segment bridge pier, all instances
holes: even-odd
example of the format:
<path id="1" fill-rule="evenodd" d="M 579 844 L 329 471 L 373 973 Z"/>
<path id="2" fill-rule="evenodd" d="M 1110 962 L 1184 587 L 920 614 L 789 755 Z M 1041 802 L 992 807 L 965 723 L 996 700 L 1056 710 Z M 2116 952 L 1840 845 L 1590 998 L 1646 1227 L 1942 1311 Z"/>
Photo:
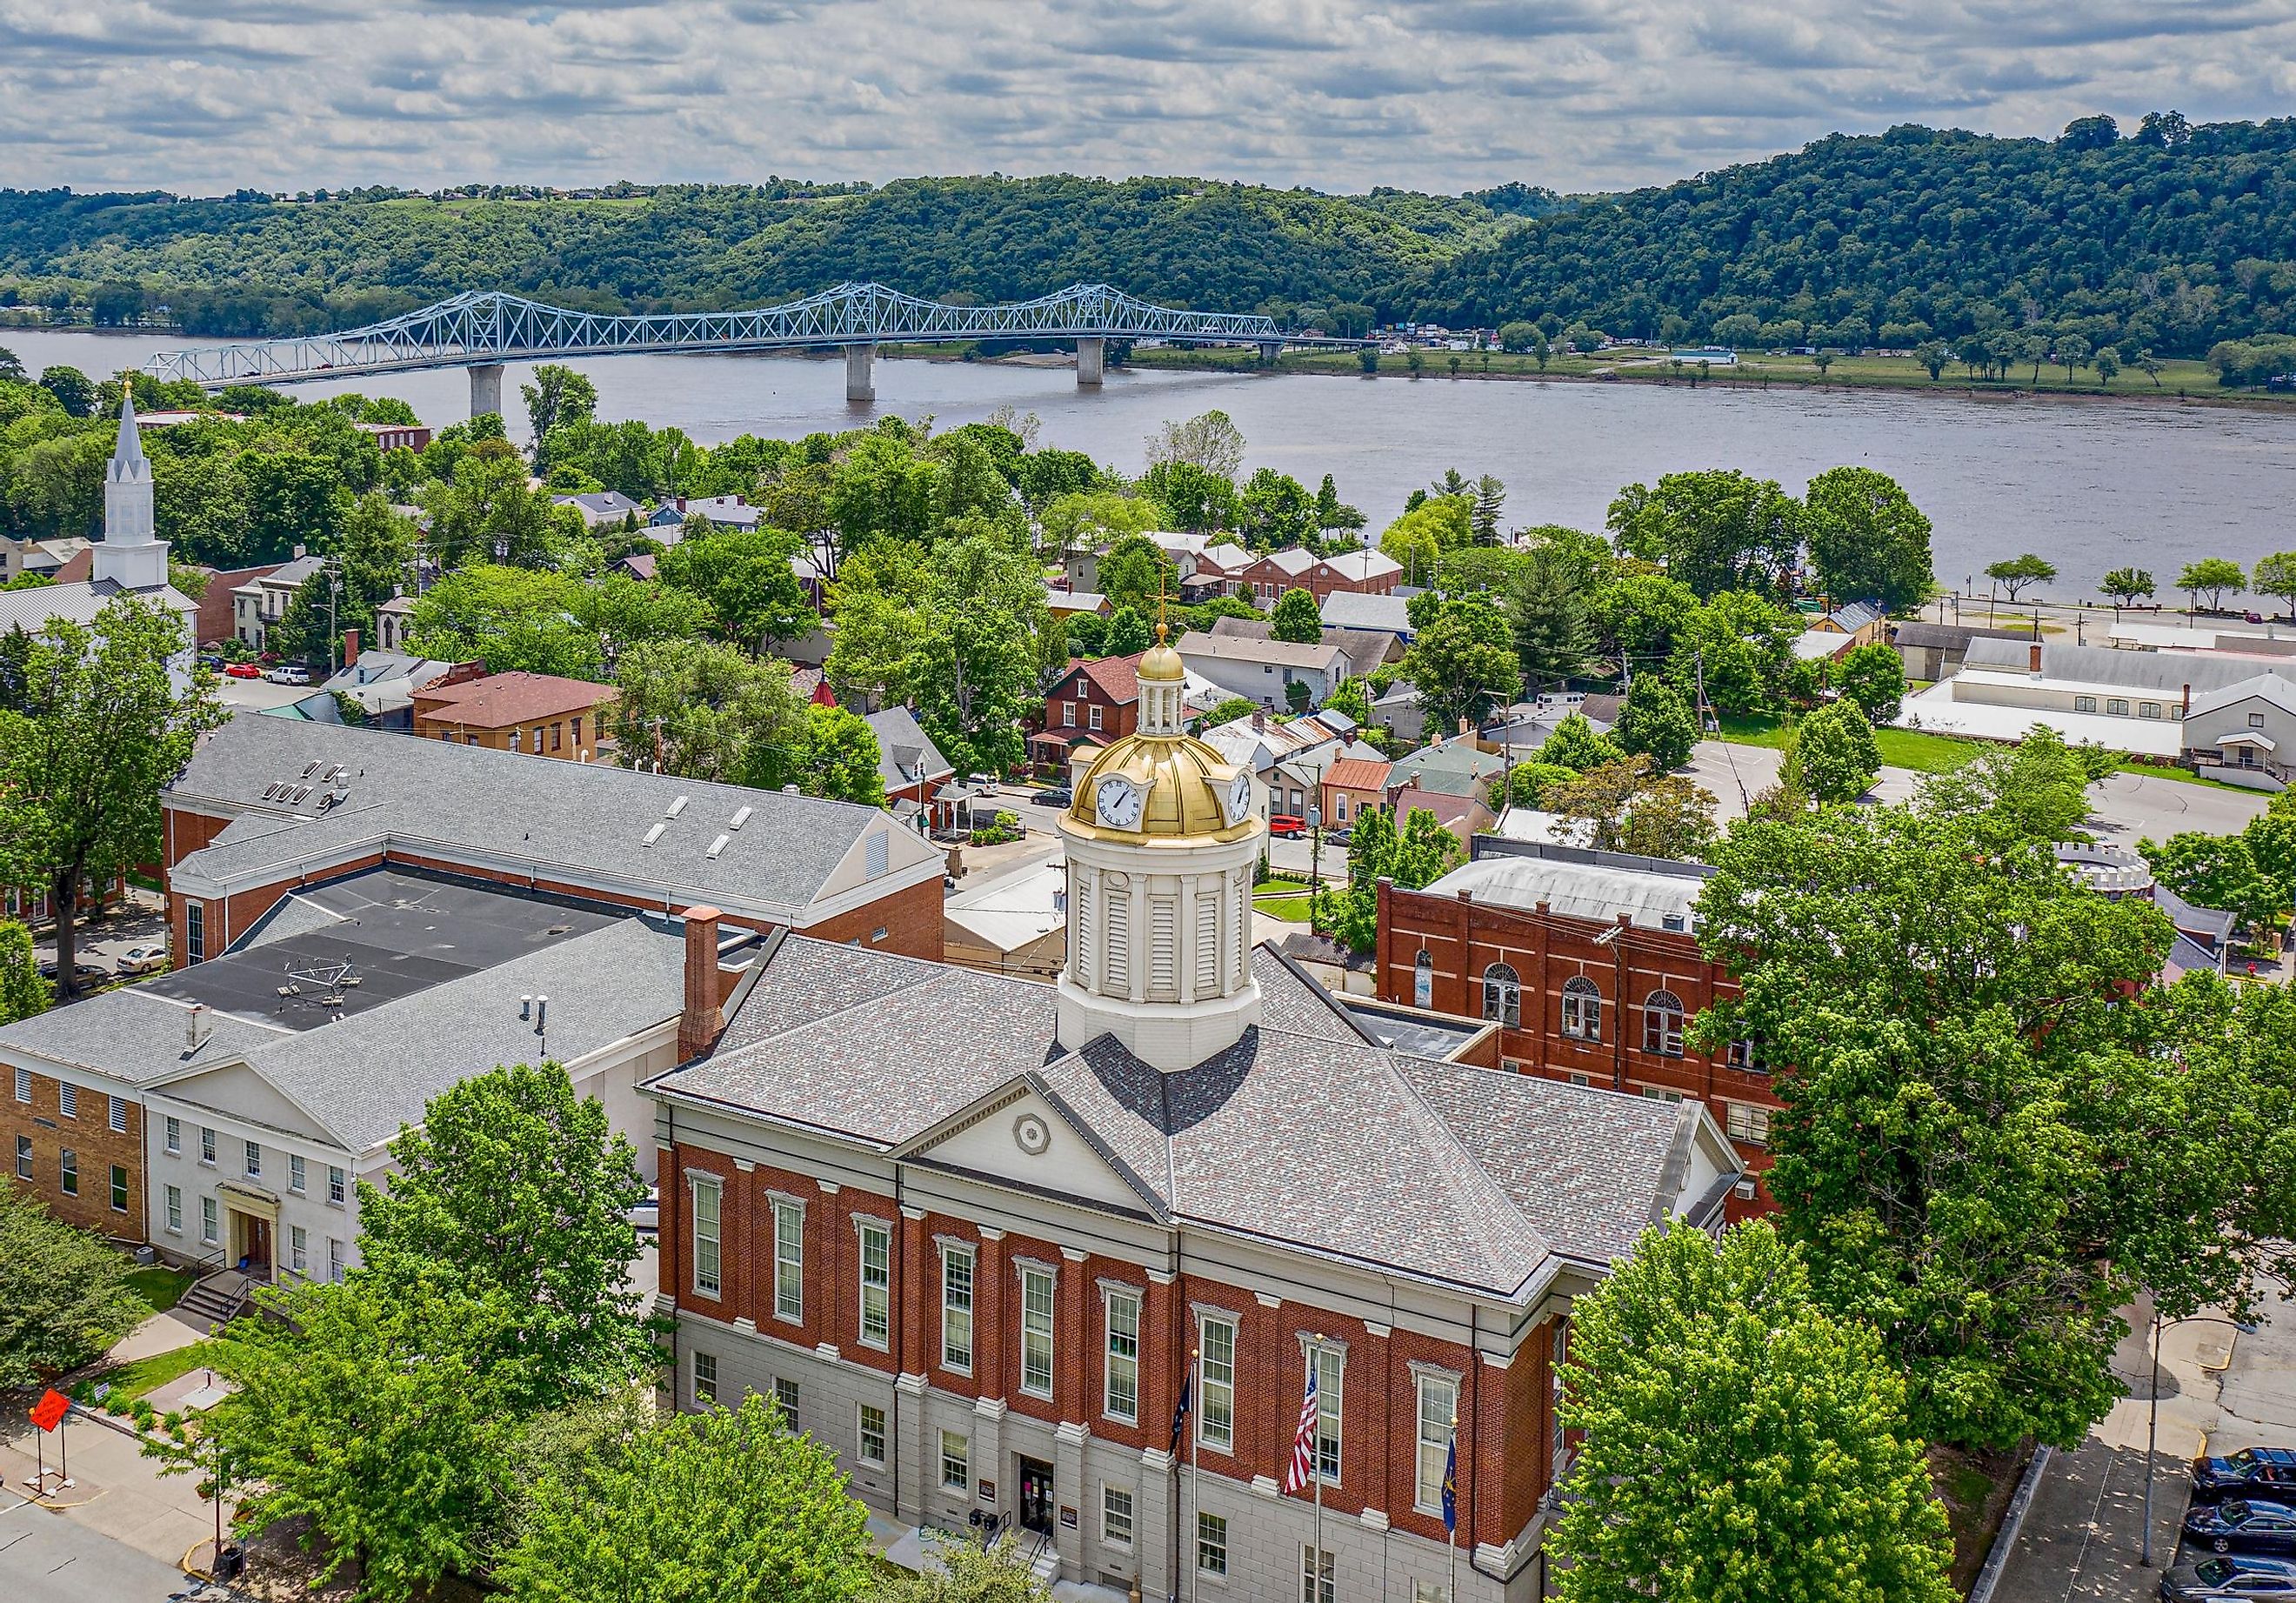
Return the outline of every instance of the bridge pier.
<path id="1" fill-rule="evenodd" d="M 1103 385 L 1104 339 L 1097 337 L 1079 338 L 1077 341 L 1077 383 L 1079 388 L 1095 388 Z"/>
<path id="2" fill-rule="evenodd" d="M 874 347 L 867 343 L 844 346 L 846 360 L 846 399 L 850 403 L 873 402 L 875 398 L 872 375 L 872 361 Z"/>
<path id="3" fill-rule="evenodd" d="M 1259 366 L 1272 368 L 1276 366 L 1283 348 L 1280 343 L 1262 342 L 1257 348 Z"/>
<path id="4" fill-rule="evenodd" d="M 501 415 L 503 411 L 503 394 L 504 364 L 473 364 L 468 367 L 471 388 L 471 415 L 474 418 L 490 414 Z"/>

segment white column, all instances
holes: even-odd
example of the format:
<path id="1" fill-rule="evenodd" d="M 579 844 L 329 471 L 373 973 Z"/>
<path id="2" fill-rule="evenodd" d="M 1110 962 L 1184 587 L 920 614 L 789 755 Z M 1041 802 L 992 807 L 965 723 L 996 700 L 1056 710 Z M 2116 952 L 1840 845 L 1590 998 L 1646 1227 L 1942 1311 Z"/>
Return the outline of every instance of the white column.
<path id="1" fill-rule="evenodd" d="M 1079 338 L 1077 342 L 1077 381 L 1079 388 L 1101 387 L 1103 382 L 1104 341 L 1100 338 Z"/>
<path id="2" fill-rule="evenodd" d="M 846 382 L 846 399 L 852 403 L 873 402 L 875 399 L 872 374 L 873 345 L 857 344 L 845 347 L 847 377 Z"/>

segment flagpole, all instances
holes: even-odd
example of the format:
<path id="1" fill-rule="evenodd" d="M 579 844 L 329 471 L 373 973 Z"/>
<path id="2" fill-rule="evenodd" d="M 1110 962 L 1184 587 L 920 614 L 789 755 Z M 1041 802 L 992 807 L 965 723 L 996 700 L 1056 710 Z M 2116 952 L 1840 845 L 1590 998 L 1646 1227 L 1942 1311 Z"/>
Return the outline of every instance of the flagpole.
<path id="1" fill-rule="evenodd" d="M 1186 1422 L 1190 1435 L 1190 1525 L 1201 1526 L 1201 1500 L 1198 1476 L 1201 1438 L 1197 1419 L 1191 1418 Z M 1184 1551 L 1187 1557 L 1191 1603 L 1198 1603 L 1201 1582 L 1200 1536 L 1193 1530 L 1184 1533 Z M 1193 1407 L 1201 1408 L 1201 1351 L 1200 1346 L 1192 1350 L 1191 1377 Z"/>
<path id="2" fill-rule="evenodd" d="M 1456 1476 L 1457 1448 L 1457 1418 L 1455 1413 L 1450 1422 L 1451 1438 L 1450 1451 L 1454 1485 L 1451 1517 L 1447 1532 L 1450 1553 L 1449 1585 L 1446 1603 L 1460 1603 L 1458 1590 L 1458 1546 L 1456 1533 L 1457 1518 Z"/>
<path id="3" fill-rule="evenodd" d="M 1311 1338 L 1308 1360 L 1310 1385 L 1316 1390 L 1316 1417 L 1311 1428 L 1309 1466 L 1315 1500 L 1315 1535 L 1314 1552 L 1310 1573 L 1309 1603 L 1324 1603 L 1323 1575 L 1324 1558 L 1321 1544 L 1323 1520 L 1323 1481 L 1320 1460 L 1320 1415 L 1323 1399 L 1320 1393 L 1319 1358 L 1324 1338 L 1319 1333 Z"/>

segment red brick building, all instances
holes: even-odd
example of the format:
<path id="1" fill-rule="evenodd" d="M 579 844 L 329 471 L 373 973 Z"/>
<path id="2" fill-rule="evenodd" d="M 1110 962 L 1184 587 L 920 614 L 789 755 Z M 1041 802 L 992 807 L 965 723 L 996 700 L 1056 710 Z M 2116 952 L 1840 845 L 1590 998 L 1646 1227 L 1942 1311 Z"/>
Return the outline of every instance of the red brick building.
<path id="1" fill-rule="evenodd" d="M 1238 584 L 1243 586 L 1257 606 L 1267 611 L 1285 591 L 1295 588 L 1307 590 L 1320 606 L 1332 593 L 1389 594 L 1402 581 L 1402 565 L 1375 548 L 1368 547 L 1319 557 L 1300 547 L 1261 554 L 1249 554 L 1236 547 L 1214 547 L 1200 559 L 1193 583 L 1201 586 L 1217 578 L 1220 593 L 1232 594 Z"/>
<path id="2" fill-rule="evenodd" d="M 1046 692 L 1043 728 L 1030 735 L 1029 744 L 1031 761 L 1040 766 L 1065 768 L 1070 746 L 1087 736 L 1093 744 L 1105 745 L 1137 729 L 1140 689 L 1136 672 L 1144 653 L 1077 662 Z"/>
<path id="3" fill-rule="evenodd" d="M 1701 1053 L 1685 1040 L 1688 1022 L 1718 997 L 1735 990 L 1723 968 L 1704 958 L 1694 933 L 1694 901 L 1704 875 L 1697 866 L 1562 848 L 1495 843 L 1482 838 L 1475 859 L 1418 892 L 1381 883 L 1374 993 L 1388 1000 L 1500 1023 L 1502 1064 L 1519 1073 L 1660 1099 L 1702 1101 L 1728 1134 L 1748 1174 L 1767 1171 L 1769 1119 L 1782 1106 L 1758 1048 L 1739 1042 L 1719 1054 Z M 1734 1198 L 1734 1219 L 1767 1206 L 1766 1195 Z"/>

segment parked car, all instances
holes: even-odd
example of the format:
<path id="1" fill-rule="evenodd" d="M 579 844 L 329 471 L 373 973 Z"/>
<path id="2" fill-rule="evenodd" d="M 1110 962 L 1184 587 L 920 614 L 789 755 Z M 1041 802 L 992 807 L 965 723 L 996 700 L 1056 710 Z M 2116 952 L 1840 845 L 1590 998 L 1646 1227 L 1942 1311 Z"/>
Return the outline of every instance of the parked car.
<path id="1" fill-rule="evenodd" d="M 2185 1538 L 2218 1554 L 2234 1550 L 2275 1552 L 2296 1555 L 2296 1508 L 2259 1499 L 2237 1499 L 2212 1506 L 2200 1506 L 2189 1509 L 2182 1525 Z"/>
<path id="2" fill-rule="evenodd" d="M 630 1209 L 628 1217 L 633 1229 L 642 1237 L 654 1237 L 659 1231 L 659 1192 L 650 1192 L 646 1197 Z"/>
<path id="3" fill-rule="evenodd" d="M 128 949 L 115 959 L 114 972 L 120 974 L 140 974 L 162 971 L 168 967 L 168 957 L 164 946 L 154 944 L 140 944 Z"/>
<path id="4" fill-rule="evenodd" d="M 1324 838 L 1326 843 L 1345 847 L 1351 842 L 1351 826 L 1341 826 L 1324 831 Z"/>
<path id="5" fill-rule="evenodd" d="M 242 679 L 250 679 L 262 678 L 262 670 L 254 663 L 242 662 L 227 664 L 223 670 L 226 676 Z"/>
<path id="6" fill-rule="evenodd" d="M 270 670 L 264 677 L 271 682 L 286 686 L 308 686 L 312 681 L 312 677 L 308 670 L 299 664 L 287 664 Z"/>
<path id="7" fill-rule="evenodd" d="M 1277 814 L 1268 819 L 1268 832 L 1270 835 L 1281 838 L 1295 838 L 1305 834 L 1307 827 L 1304 819 L 1295 815 Z"/>
<path id="8" fill-rule="evenodd" d="M 1068 786 L 1057 786 L 1038 791 L 1032 798 L 1034 804 L 1050 807 L 1066 808 L 1071 805 L 1074 800 L 1072 788 Z"/>
<path id="9" fill-rule="evenodd" d="M 2158 1594 L 2164 1603 L 2230 1603 L 2235 1599 L 2296 1598 L 2296 1564 L 2268 1558 L 2243 1556 L 2206 1558 L 2197 1562 L 2173 1566 L 2161 1579 Z"/>
<path id="10" fill-rule="evenodd" d="M 2196 1459 L 2192 1468 L 2192 1501 L 2197 1504 L 2217 1503 L 2235 1496 L 2259 1494 L 2296 1504 L 2296 1448 L 2247 1448 L 2227 1455 Z"/>
<path id="11" fill-rule="evenodd" d="M 83 984 L 104 982 L 112 977 L 111 972 L 88 960 L 75 959 L 75 974 L 77 982 Z M 53 982 L 57 979 L 59 971 L 58 960 L 51 957 L 39 961 L 38 969 L 41 977 Z"/>

